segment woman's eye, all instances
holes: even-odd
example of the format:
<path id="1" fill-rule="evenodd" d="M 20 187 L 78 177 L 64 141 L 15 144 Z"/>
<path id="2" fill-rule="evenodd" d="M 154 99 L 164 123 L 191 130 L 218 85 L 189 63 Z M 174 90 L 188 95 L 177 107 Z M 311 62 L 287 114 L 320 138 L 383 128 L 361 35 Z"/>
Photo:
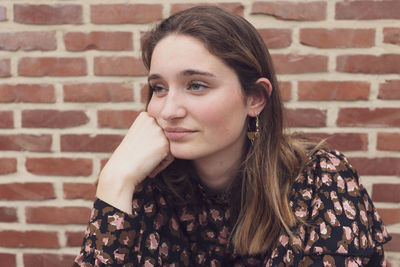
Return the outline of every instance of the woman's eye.
<path id="1" fill-rule="evenodd" d="M 156 94 L 161 94 L 165 92 L 167 90 L 164 87 L 156 85 L 152 86 L 151 85 L 149 86 L 152 92 Z"/>
<path id="2" fill-rule="evenodd" d="M 203 90 L 209 87 L 205 84 L 198 82 L 191 82 L 189 86 L 189 89 L 194 91 L 198 91 Z"/>

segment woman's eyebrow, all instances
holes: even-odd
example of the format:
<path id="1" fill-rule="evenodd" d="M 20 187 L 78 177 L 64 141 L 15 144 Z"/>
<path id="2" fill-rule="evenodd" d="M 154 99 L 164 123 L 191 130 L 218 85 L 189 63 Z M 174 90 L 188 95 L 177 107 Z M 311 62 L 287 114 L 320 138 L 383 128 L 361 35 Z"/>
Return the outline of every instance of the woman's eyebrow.
<path id="1" fill-rule="evenodd" d="M 213 74 L 209 72 L 202 71 L 193 69 L 186 69 L 188 70 L 183 70 L 183 71 L 179 73 L 179 75 L 186 76 L 199 75 L 211 77 L 215 78 L 216 76 Z M 163 77 L 159 74 L 157 74 L 155 73 L 148 76 L 148 82 L 155 79 L 160 79 Z"/>

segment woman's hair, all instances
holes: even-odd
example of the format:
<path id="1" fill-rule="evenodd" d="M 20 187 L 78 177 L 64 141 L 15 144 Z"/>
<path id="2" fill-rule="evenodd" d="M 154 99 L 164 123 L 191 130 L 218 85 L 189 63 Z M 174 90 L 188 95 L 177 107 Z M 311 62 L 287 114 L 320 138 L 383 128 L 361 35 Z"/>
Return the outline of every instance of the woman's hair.
<path id="1" fill-rule="evenodd" d="M 298 176 L 310 150 L 312 144 L 299 135 L 292 135 L 284 134 L 283 117 L 283 109 L 278 85 L 271 58 L 266 46 L 257 31 L 250 23 L 240 16 L 214 6 L 198 6 L 178 13 L 164 20 L 150 32 L 144 42 L 142 50 L 142 58 L 146 68 L 150 69 L 151 58 L 154 49 L 158 42 L 167 36 L 173 34 L 180 34 L 190 36 L 202 42 L 210 53 L 221 59 L 236 72 L 245 96 L 260 92 L 264 93 L 266 100 L 266 105 L 264 109 L 259 115 L 260 135 L 246 151 L 240 173 L 241 197 L 237 204 L 240 208 L 237 215 L 231 241 L 236 251 L 241 254 L 252 254 L 263 253 L 273 246 L 284 229 L 288 234 L 292 235 L 291 229 L 298 221 L 293 212 L 289 203 L 289 195 L 293 181 Z M 176 180 L 172 181 L 171 174 L 163 175 L 165 183 L 170 184 L 170 189 L 179 195 L 180 189 L 179 185 L 187 178 L 188 174 L 182 171 Z M 264 88 L 255 82 L 262 77 L 268 78 L 272 85 L 272 92 L 269 96 Z M 180 173 L 178 169 L 185 165 L 178 161 L 168 168 L 176 173 Z M 150 89 L 148 102 L 153 94 Z"/>

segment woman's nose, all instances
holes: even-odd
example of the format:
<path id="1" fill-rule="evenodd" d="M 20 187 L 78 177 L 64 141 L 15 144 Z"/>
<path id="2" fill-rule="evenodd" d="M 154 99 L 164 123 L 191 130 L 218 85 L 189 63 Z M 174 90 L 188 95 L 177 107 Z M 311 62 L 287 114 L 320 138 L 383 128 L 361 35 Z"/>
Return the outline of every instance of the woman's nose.
<path id="1" fill-rule="evenodd" d="M 173 92 L 173 90 L 171 90 L 168 94 L 164 99 L 163 108 L 162 106 L 161 114 L 160 114 L 162 119 L 168 121 L 173 120 L 178 118 L 182 118 L 186 116 L 186 110 L 183 98 L 179 93 Z"/>

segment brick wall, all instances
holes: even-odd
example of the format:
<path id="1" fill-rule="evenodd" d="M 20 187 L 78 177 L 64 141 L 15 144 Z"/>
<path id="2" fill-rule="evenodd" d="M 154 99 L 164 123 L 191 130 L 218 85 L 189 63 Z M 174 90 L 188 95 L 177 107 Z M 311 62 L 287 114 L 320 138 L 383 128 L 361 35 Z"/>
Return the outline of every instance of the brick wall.
<path id="1" fill-rule="evenodd" d="M 158 20 L 190 6 L 192 2 L 171 0 L 115 1 L 111 4 L 92 0 L 80 1 L 21 1 L 2 0 L 0 7 L 0 266 L 68 266 L 78 252 L 94 195 L 93 182 L 110 153 L 121 140 L 126 130 L 144 106 L 146 73 L 140 59 L 140 41 L 143 34 Z M 219 0 L 219 4 L 245 17 L 258 28 L 273 55 L 287 109 L 287 124 L 291 129 L 304 131 L 314 138 L 328 138 L 329 143 L 346 154 L 359 172 L 394 240 L 385 247 L 392 266 L 400 266 L 400 29 L 400 0 L 356 1 L 335 0 L 297 1 L 244 1 L 230 2 Z"/>

